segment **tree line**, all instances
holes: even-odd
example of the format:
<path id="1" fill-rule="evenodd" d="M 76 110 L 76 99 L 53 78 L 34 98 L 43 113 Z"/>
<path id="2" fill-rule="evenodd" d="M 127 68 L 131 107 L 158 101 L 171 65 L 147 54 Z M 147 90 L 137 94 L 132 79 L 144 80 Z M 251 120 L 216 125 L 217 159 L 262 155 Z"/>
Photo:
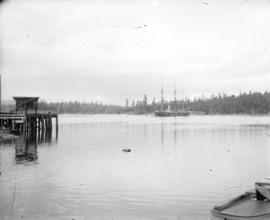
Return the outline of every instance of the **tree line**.
<path id="1" fill-rule="evenodd" d="M 263 92 L 253 92 L 251 91 L 247 93 L 241 93 L 237 95 L 228 95 L 224 93 L 223 94 L 213 95 L 207 98 L 203 96 L 201 97 L 192 99 L 186 98 L 184 100 L 180 100 L 164 101 L 163 109 L 167 109 L 169 108 L 173 111 L 185 110 L 193 112 L 202 112 L 206 114 L 266 114 L 270 113 L 270 92 L 266 91 L 262 93 Z M 150 113 L 161 109 L 161 102 L 155 102 L 155 98 L 151 103 L 147 103 L 147 97 L 145 94 L 143 99 L 135 104 L 132 101 L 132 105 L 128 105 L 128 101 L 126 101 L 126 111 L 130 112 L 141 113 Z"/>
<path id="2" fill-rule="evenodd" d="M 105 114 L 120 113 L 122 112 L 122 108 L 121 106 L 113 105 L 107 105 L 100 102 L 91 102 L 89 103 L 76 101 L 64 102 L 47 102 L 43 100 L 38 103 L 38 109 L 41 111 L 49 111 L 56 112 L 60 114 L 77 114 L 75 113 L 83 114 Z"/>
<path id="3" fill-rule="evenodd" d="M 203 111 L 208 114 L 268 114 L 270 111 L 270 92 L 253 92 L 251 91 L 247 93 L 241 93 L 238 95 L 232 95 L 220 94 L 215 96 L 213 95 L 209 98 L 203 98 L 194 99 L 193 101 L 187 100 L 186 106 L 189 110 L 196 111 Z"/>
<path id="4" fill-rule="evenodd" d="M 239 93 L 238 95 L 233 95 L 223 94 L 213 95 L 210 97 L 206 97 L 202 96 L 194 99 L 185 98 L 184 100 L 164 100 L 163 107 L 164 110 L 169 108 L 173 111 L 186 110 L 196 112 L 202 112 L 206 114 L 270 114 L 270 92 L 254 92 L 250 91 L 250 92 Z M 144 95 L 142 99 L 137 101 L 133 100 L 131 103 L 127 98 L 124 106 L 103 104 L 102 102 L 91 102 L 89 103 L 76 101 L 64 102 L 49 102 L 42 100 L 39 103 L 39 111 L 47 111 L 56 112 L 60 114 L 74 114 L 78 113 L 85 114 L 119 114 L 123 113 L 136 114 L 147 114 L 152 113 L 161 109 L 161 105 L 160 98 L 157 102 L 155 98 L 149 101 L 147 95 Z M 2 109 L 14 109 L 14 106 L 2 106 Z"/>

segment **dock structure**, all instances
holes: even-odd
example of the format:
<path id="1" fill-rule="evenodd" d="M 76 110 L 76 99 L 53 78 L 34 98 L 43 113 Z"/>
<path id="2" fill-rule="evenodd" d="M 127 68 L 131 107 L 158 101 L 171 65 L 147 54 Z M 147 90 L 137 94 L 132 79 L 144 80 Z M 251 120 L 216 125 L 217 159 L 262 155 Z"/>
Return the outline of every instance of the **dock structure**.
<path id="1" fill-rule="evenodd" d="M 44 113 L 38 112 L 38 101 L 39 97 L 13 97 L 16 102 L 16 106 L 15 111 L 7 112 L 0 112 L 0 128 L 4 130 L 10 130 L 11 132 L 15 132 L 20 134 L 24 133 L 33 132 L 48 131 L 52 131 L 52 121 L 54 117 L 55 119 L 56 132 L 58 129 L 58 114 L 49 112 Z"/>

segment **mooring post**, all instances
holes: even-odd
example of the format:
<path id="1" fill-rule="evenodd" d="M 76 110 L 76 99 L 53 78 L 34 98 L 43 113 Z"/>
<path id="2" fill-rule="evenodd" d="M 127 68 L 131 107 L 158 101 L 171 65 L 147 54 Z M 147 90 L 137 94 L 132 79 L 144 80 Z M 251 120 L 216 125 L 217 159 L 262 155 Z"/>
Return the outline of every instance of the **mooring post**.
<path id="1" fill-rule="evenodd" d="M 52 117 L 50 111 L 49 114 L 49 130 L 52 130 Z"/>
<path id="2" fill-rule="evenodd" d="M 30 132 L 32 136 L 34 134 L 35 126 L 34 120 L 31 116 L 30 119 Z"/>
<path id="3" fill-rule="evenodd" d="M 37 116 L 34 116 L 34 120 L 33 118 L 34 122 L 34 133 L 35 137 L 34 135 L 35 139 L 36 139 L 38 128 L 37 127 L 38 125 L 37 118 L 38 120 Z"/>
<path id="4" fill-rule="evenodd" d="M 48 117 L 46 115 L 45 120 L 45 125 L 47 131 L 48 129 Z"/>
<path id="5" fill-rule="evenodd" d="M 58 130 L 58 114 L 56 114 L 56 130 Z"/>
<path id="6" fill-rule="evenodd" d="M 37 133 L 38 127 L 38 123 L 37 119 L 38 119 L 35 115 L 34 118 L 34 125 L 35 135 Z"/>
<path id="7" fill-rule="evenodd" d="M 50 112 L 49 113 L 46 117 L 46 121 L 45 119 L 46 123 L 46 130 L 51 130 L 52 128 L 52 120 Z"/>
<path id="8" fill-rule="evenodd" d="M 41 122 L 42 130 L 44 130 L 44 115 L 42 113 L 41 118 Z"/>
<path id="9" fill-rule="evenodd" d="M 26 128 L 27 132 L 29 131 L 30 123 L 30 118 L 31 117 L 27 116 Z"/>
<path id="10" fill-rule="evenodd" d="M 39 117 L 37 117 L 38 123 L 38 131 L 40 131 L 41 127 L 41 118 Z"/>
<path id="11" fill-rule="evenodd" d="M 41 130 L 39 126 L 38 133 L 38 138 L 37 136 L 38 142 L 40 142 L 41 138 Z M 40 118 L 39 121 L 40 123 Z"/>

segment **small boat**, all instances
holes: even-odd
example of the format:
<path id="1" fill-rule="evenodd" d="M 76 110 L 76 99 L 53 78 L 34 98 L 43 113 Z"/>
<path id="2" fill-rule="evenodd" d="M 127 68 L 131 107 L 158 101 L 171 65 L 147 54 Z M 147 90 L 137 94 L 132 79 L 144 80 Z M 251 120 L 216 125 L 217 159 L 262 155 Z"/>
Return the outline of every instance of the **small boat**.
<path id="1" fill-rule="evenodd" d="M 131 149 L 125 147 L 125 148 L 122 149 L 123 152 L 131 152 Z"/>
<path id="2" fill-rule="evenodd" d="M 215 206 L 211 211 L 212 216 L 211 220 L 242 220 L 246 219 L 255 220 L 263 220 L 270 219 L 270 179 L 266 179 L 255 183 L 255 190 L 248 191 L 241 195 L 220 206 Z"/>

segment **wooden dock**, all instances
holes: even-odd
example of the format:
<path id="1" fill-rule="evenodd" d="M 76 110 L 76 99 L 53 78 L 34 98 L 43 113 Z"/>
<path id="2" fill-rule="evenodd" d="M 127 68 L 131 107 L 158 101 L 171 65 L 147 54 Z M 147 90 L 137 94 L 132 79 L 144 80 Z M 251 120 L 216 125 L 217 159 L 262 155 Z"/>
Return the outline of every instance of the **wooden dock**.
<path id="1" fill-rule="evenodd" d="M 55 127 L 57 131 L 58 129 L 58 114 L 53 114 L 49 112 L 47 113 L 29 113 L 25 114 L 19 113 L 21 114 L 15 113 L 7 113 L 1 112 L 0 115 L 0 128 L 3 130 L 8 130 L 12 132 L 17 132 L 21 134 L 22 133 L 31 131 L 45 131 L 52 130 L 52 124 L 53 126 L 52 120 L 55 119 Z"/>
<path id="2" fill-rule="evenodd" d="M 55 118 L 56 132 L 58 134 L 58 114 L 47 112 L 46 113 L 38 111 L 38 103 L 39 97 L 24 97 L 26 96 L 19 97 L 17 96 L 12 98 L 16 101 L 16 105 L 15 109 L 10 112 L 0 112 L 0 130 L 13 132 L 18 134 L 27 133 L 25 134 L 33 133 L 37 134 L 43 131 L 52 131 L 52 119 Z"/>

